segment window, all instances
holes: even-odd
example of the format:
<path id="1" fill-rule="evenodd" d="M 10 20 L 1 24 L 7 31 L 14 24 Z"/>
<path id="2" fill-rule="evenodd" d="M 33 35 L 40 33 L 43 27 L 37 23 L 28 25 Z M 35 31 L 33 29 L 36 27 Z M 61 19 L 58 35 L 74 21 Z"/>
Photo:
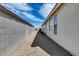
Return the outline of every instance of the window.
<path id="1" fill-rule="evenodd" d="M 44 31 L 45 29 L 45 24 L 43 29 Z"/>
<path id="2" fill-rule="evenodd" d="M 48 22 L 49 32 L 50 30 L 50 21 L 48 21 Z"/>
<path id="3" fill-rule="evenodd" d="M 54 16 L 54 34 L 57 35 L 57 16 L 58 15 Z"/>
<path id="4" fill-rule="evenodd" d="M 47 27 L 48 32 L 49 30 L 49 22 L 48 20 Z"/>
<path id="5" fill-rule="evenodd" d="M 47 25 L 45 25 L 45 29 L 47 30 Z"/>
<path id="6" fill-rule="evenodd" d="M 50 30 L 50 20 L 49 22 L 49 32 Z"/>
<path id="7" fill-rule="evenodd" d="M 54 25 L 54 18 L 51 18 L 53 19 L 49 21 L 49 30 L 52 31 L 53 31 Z"/>

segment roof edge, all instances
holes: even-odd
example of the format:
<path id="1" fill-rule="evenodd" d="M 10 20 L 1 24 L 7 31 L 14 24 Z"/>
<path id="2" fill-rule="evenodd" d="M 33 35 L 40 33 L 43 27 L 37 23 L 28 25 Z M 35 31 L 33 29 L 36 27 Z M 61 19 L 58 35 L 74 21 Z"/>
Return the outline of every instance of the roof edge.
<path id="1" fill-rule="evenodd" d="M 61 7 L 63 3 L 57 3 L 48 16 L 46 20 L 43 24 L 42 27 L 47 23 L 56 11 Z"/>
<path id="2" fill-rule="evenodd" d="M 21 23 L 26 24 L 32 27 L 34 27 L 34 26 L 27 22 L 23 20 L 23 19 L 12 12 L 8 10 L 8 9 L 1 5 L 0 4 L 0 9 L 7 14 L 8 14 L 13 17 L 17 19 L 18 22 L 23 22 Z"/>

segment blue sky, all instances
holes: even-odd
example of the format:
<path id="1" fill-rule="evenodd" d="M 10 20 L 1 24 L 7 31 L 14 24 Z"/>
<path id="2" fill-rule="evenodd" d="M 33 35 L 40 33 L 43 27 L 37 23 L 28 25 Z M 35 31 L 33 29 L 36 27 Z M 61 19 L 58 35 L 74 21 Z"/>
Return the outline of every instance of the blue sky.
<path id="1" fill-rule="evenodd" d="M 7 8 L 7 9 L 11 11 L 17 15 L 22 18 L 26 21 L 31 24 L 37 28 L 39 28 L 44 22 L 51 11 L 55 5 L 55 4 L 41 3 L 4 3 L 0 4 L 2 5 Z"/>

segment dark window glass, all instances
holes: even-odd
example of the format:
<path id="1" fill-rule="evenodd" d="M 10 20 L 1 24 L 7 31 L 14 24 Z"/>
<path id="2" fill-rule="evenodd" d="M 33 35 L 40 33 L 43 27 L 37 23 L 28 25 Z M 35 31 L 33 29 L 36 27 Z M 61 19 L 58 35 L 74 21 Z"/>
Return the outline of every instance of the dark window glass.
<path id="1" fill-rule="evenodd" d="M 54 16 L 54 34 L 57 35 L 57 16 Z"/>

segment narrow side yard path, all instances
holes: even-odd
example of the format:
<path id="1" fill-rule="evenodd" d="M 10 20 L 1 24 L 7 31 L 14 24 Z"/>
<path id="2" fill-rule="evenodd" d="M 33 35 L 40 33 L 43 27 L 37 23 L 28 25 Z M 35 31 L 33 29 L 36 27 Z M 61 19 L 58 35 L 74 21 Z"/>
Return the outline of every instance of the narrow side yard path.
<path id="1" fill-rule="evenodd" d="M 38 46 L 48 53 L 49 54 L 53 56 L 72 56 L 70 53 L 60 46 L 55 42 L 43 33 L 39 32 L 38 32 L 37 36 L 36 36 L 34 41 L 32 45 L 32 47 L 34 47 Z"/>
<path id="2" fill-rule="evenodd" d="M 5 55 L 18 56 L 49 56 L 49 54 L 48 54 L 43 50 L 39 47 L 31 47 L 32 42 L 33 42 L 36 35 L 37 31 L 33 32 L 29 37 L 30 38 L 28 38 L 18 47 L 13 51 L 9 53 L 5 54 Z"/>

